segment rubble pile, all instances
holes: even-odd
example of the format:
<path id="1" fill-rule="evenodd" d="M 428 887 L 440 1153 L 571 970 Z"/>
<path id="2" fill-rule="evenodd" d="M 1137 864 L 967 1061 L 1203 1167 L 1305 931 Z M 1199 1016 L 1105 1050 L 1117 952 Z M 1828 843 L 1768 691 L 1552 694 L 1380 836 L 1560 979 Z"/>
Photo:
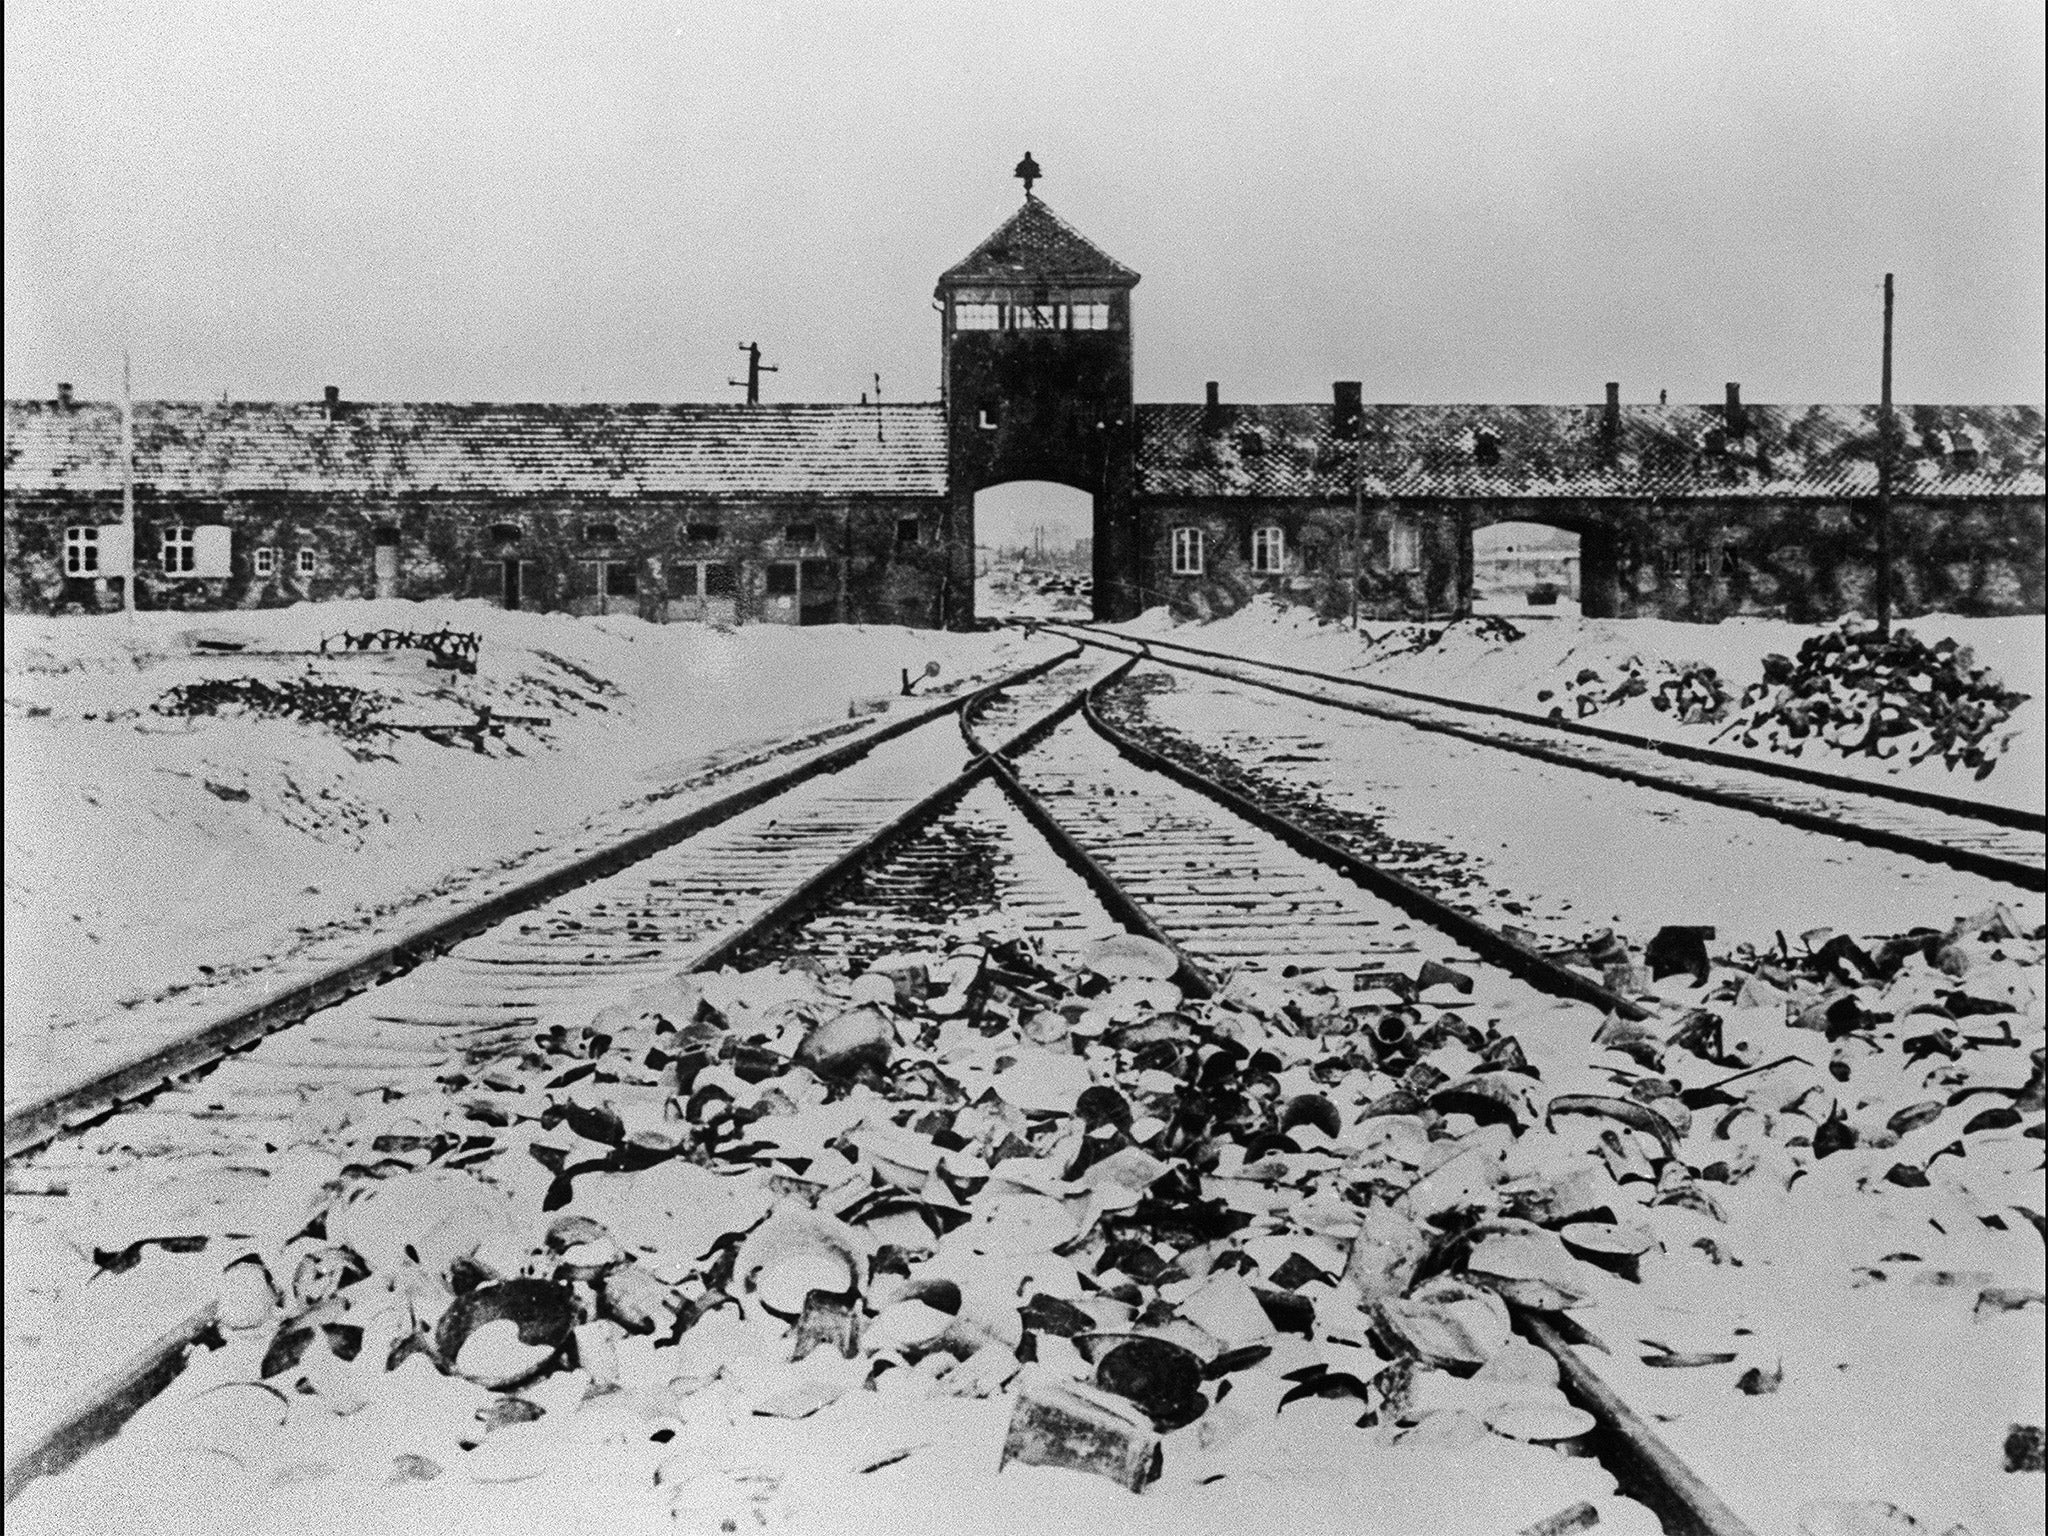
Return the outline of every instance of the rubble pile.
<path id="1" fill-rule="evenodd" d="M 174 718 L 219 714 L 225 710 L 239 710 L 262 718 L 282 718 L 322 726 L 348 738 L 367 736 L 385 729 L 376 716 L 391 700 L 380 694 L 348 685 L 305 678 L 290 678 L 274 682 L 252 677 L 228 679 L 205 679 L 171 687 L 150 706 L 154 713 Z"/>
<path id="2" fill-rule="evenodd" d="M 1645 662 L 1632 655 L 1621 664 L 1621 676 L 1611 688 L 1596 668 L 1584 667 L 1561 687 L 1576 717 L 1580 720 L 1635 697 L 1648 695 L 1652 707 L 1687 724 L 1718 723 L 1726 718 L 1736 699 L 1712 666 L 1700 663 L 1657 660 L 1651 674 L 1658 678 L 1654 690 L 1645 674 Z M 1557 690 L 1545 688 L 1537 692 L 1538 703 L 1548 703 L 1557 697 Z M 1564 703 L 1553 703 L 1548 713 L 1550 719 L 1565 719 Z"/>
<path id="3" fill-rule="evenodd" d="M 1995 734 L 2029 696 L 2007 689 L 1995 671 L 1977 662 L 1971 648 L 1946 638 L 1929 646 L 1904 628 L 1883 639 L 1877 630 L 1849 622 L 1806 639 L 1795 657 L 1765 656 L 1762 680 L 1744 690 L 1739 706 L 1743 714 L 1728 730 L 1738 731 L 1743 745 L 1799 756 L 1810 742 L 1847 756 L 1866 755 L 1882 760 L 1904 755 L 1912 765 L 1938 755 L 1950 771 L 1964 767 L 1980 780 L 1991 774 L 2014 733 Z"/>
<path id="4" fill-rule="evenodd" d="M 208 1240 L 228 1343 L 195 1363 L 105 1451 L 23 1496 L 24 1528 L 118 1527 L 106 1494 L 145 1464 L 157 1487 L 192 1484 L 196 1519 L 228 1498 L 288 1523 L 346 1507 L 356 1528 L 546 1527 L 553 1508 L 580 1530 L 667 1519 L 683 1530 L 1284 1530 L 1656 1532 L 1657 1521 L 1585 1453 L 1595 1421 L 1564 1395 L 1556 1360 L 1516 1335 L 1516 1313 L 1547 1315 L 1606 1352 L 1590 1355 L 1709 1478 L 1770 1488 L 1768 1472 L 1719 1465 L 1757 1439 L 1780 1456 L 1854 1442 L 1872 1413 L 1920 1421 L 1888 1397 L 1898 1358 L 2037 1356 L 2041 1326 L 2042 941 L 2001 910 L 1878 944 L 1814 933 L 1798 954 L 1711 956 L 1702 929 L 1619 948 L 1658 1015 L 1633 1024 L 1573 1003 L 1504 1006 L 1493 982 L 1429 961 L 1417 972 L 1238 977 L 1214 1000 L 1183 996 L 1169 951 L 1130 936 L 1055 958 L 1022 939 L 972 936 L 850 974 L 823 964 L 676 978 L 596 1014 L 548 1021 L 515 1057 L 445 1076 L 439 1096 L 314 1095 L 262 1180 L 187 1172 L 179 1230 L 147 1237 Z M 1929 1467 L 1839 1456 L 1784 1491 L 1784 1529 L 1844 1530 L 1882 1499 L 1979 1530 L 2039 1483 L 2004 1471 L 2041 1433 L 2021 1378 L 2008 1396 L 1942 1408 L 1952 1429 Z M 177 1528 L 170 1494 L 136 1514 L 152 1530 Z"/>

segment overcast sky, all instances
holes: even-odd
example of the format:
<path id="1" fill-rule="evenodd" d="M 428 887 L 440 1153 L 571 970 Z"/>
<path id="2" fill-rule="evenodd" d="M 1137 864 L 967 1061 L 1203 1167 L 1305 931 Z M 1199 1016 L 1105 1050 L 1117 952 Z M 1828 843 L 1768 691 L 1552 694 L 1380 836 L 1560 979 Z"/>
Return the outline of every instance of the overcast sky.
<path id="1" fill-rule="evenodd" d="M 511 4 L 10 0 L 5 9 L 5 388 L 8 396 L 113 395 L 126 345 L 139 397 L 314 399 L 328 382 L 358 399 L 735 400 L 740 340 L 764 345 L 769 400 L 853 400 L 878 371 L 888 400 L 937 397 L 935 280 L 1017 206 L 1011 168 L 1028 148 L 1045 169 L 1045 201 L 1143 279 L 1134 297 L 1139 399 L 1191 399 L 1214 377 L 1230 401 L 1322 400 L 1345 377 L 1378 401 L 1593 401 L 1616 378 L 1628 400 L 1715 400 L 1731 378 L 1755 401 L 1875 398 L 1883 271 L 1898 273 L 1897 390 L 1902 401 L 2043 400 L 2043 34 L 2040 2 L 1523 3 L 815 4 L 681 0 Z"/>

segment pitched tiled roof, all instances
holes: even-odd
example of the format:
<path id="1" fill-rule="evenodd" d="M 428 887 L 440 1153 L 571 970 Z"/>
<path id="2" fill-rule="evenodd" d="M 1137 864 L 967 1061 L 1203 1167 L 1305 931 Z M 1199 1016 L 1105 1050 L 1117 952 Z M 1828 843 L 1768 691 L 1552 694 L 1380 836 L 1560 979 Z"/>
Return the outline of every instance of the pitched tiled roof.
<path id="1" fill-rule="evenodd" d="M 1373 497 L 1781 497 L 1826 499 L 1875 494 L 1878 407 L 1865 405 L 1764 405 L 1744 406 L 1741 435 L 1730 435 L 1724 406 L 1623 406 L 1614 453 L 1604 456 L 1602 406 L 1379 405 L 1364 408 L 1362 464 L 1364 491 Z M 1141 495 L 1347 497 L 1352 493 L 1355 444 L 1334 435 L 1331 405 L 1224 406 L 1211 421 L 1204 405 L 1139 405 L 1138 490 Z M 1896 408 L 1901 437 L 1895 489 L 1901 495 L 2043 496 L 2043 412 L 2032 406 L 1903 406 Z M 1497 461 L 1482 463 L 1481 436 L 1492 439 Z M 1956 449 L 1974 448 L 1974 465 Z"/>
<path id="2" fill-rule="evenodd" d="M 332 423 L 318 404 L 145 402 L 135 406 L 137 482 L 169 493 L 216 494 L 263 489 L 382 494 L 443 492 L 562 493 L 613 495 L 716 493 L 943 495 L 948 481 L 943 413 L 937 404 L 855 405 L 738 405 L 349 403 Z M 5 406 L 5 482 L 8 492 L 116 489 L 119 484 L 119 413 L 116 405 L 10 401 Z"/>
<path id="3" fill-rule="evenodd" d="M 1108 256 L 1051 211 L 1042 200 L 1029 195 L 1022 207 L 960 262 L 941 275 L 940 284 L 975 283 L 1088 282 L 1117 285 L 1136 284 L 1139 275 Z"/>

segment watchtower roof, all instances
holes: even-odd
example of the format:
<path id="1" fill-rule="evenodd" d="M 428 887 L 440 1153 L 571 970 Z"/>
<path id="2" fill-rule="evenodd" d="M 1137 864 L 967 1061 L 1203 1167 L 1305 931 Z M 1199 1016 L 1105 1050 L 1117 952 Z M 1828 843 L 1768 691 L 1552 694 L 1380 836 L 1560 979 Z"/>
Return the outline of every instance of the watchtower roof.
<path id="1" fill-rule="evenodd" d="M 1066 223 L 1035 195 L 1027 195 L 1023 206 L 961 261 L 940 275 L 940 288 L 979 283 L 1005 284 L 1076 283 L 1129 287 L 1139 282 L 1139 274 L 1113 259 Z"/>

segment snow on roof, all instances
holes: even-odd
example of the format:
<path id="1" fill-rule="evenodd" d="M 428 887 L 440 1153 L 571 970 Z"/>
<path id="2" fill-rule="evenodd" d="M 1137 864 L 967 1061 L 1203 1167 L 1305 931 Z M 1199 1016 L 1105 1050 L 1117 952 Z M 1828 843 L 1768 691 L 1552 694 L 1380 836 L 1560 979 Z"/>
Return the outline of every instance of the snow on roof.
<path id="1" fill-rule="evenodd" d="M 1021 208 L 939 279 L 941 286 L 966 283 L 1092 282 L 1124 286 L 1137 283 L 1139 275 L 1103 252 L 1056 215 L 1042 200 L 1029 195 Z"/>
<path id="2" fill-rule="evenodd" d="M 1730 433 L 1724 405 L 1623 406 L 1613 455 L 1605 454 L 1602 406 L 1382 405 L 1364 407 L 1360 444 L 1337 437 L 1328 404 L 1223 406 L 1139 405 L 1138 493 L 1146 496 L 1346 498 L 1352 494 L 1356 454 L 1366 494 L 1377 497 L 1532 498 L 1625 496 L 1839 498 L 1875 494 L 1878 408 L 1872 405 L 1744 405 L 1739 433 Z M 2043 496 L 2043 412 L 2034 406 L 1897 406 L 1901 437 L 1895 490 L 1904 496 Z M 1975 456 L 1956 453 L 1958 434 Z"/>
<path id="3" fill-rule="evenodd" d="M 827 405 L 346 403 L 333 421 L 321 404 L 143 402 L 134 409 L 138 483 L 169 493 L 210 494 L 263 490 L 390 494 L 439 492 L 572 493 L 621 496 L 704 493 L 941 495 L 948 485 L 942 408 L 935 404 Z M 107 490 L 119 487 L 119 410 L 113 405 L 8 400 L 5 409 L 5 476 L 7 491 Z"/>

